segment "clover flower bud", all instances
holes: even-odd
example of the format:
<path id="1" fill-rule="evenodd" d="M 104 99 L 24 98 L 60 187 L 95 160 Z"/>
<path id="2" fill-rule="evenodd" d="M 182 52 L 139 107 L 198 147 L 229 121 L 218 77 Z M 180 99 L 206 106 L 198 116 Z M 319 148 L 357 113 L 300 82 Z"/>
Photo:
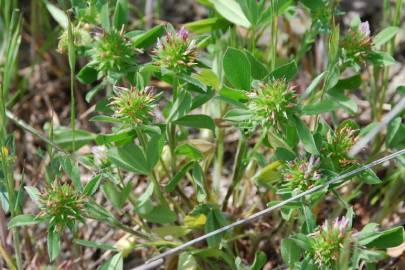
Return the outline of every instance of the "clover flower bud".
<path id="1" fill-rule="evenodd" d="M 359 31 L 367 38 L 370 37 L 370 32 L 371 34 L 369 22 L 367 21 L 360 23 Z"/>
<path id="2" fill-rule="evenodd" d="M 159 66 L 163 69 L 169 70 L 173 71 L 177 73 L 186 73 L 191 71 L 192 67 L 196 65 L 196 59 L 198 55 L 198 49 L 194 40 L 189 40 L 189 32 L 183 27 L 178 31 L 176 32 L 172 29 L 168 29 L 167 34 L 163 38 L 159 38 L 156 46 L 152 53 L 154 54 L 153 58 L 155 65 Z"/>
<path id="3" fill-rule="evenodd" d="M 189 32 L 186 30 L 184 26 L 175 34 L 179 37 L 183 39 L 183 41 L 187 42 L 185 41 L 187 41 L 189 36 Z"/>
<path id="4" fill-rule="evenodd" d="M 304 191 L 315 185 L 320 179 L 320 173 L 317 168 L 319 163 L 317 160 L 314 164 L 307 161 L 301 160 L 294 160 L 284 164 L 282 170 L 281 168 L 281 173 L 283 180 L 281 185 L 283 188 L 287 188 L 291 190 L 299 190 Z"/>
<path id="5" fill-rule="evenodd" d="M 341 45 L 343 49 L 345 56 L 347 60 L 361 63 L 365 61 L 370 53 L 372 52 L 372 40 L 370 28 L 368 21 L 361 23 L 358 28 L 350 29 L 343 39 Z"/>
<path id="6" fill-rule="evenodd" d="M 156 105 L 157 97 L 159 97 L 152 94 L 152 88 L 147 88 L 143 90 L 138 90 L 134 87 L 129 89 L 123 88 L 116 88 L 115 95 L 111 99 L 110 105 L 114 111 L 114 116 L 119 119 L 124 123 L 132 125 L 136 125 L 143 124 L 150 122 L 153 115 L 153 111 Z"/>
<path id="7" fill-rule="evenodd" d="M 133 48 L 132 44 L 128 38 L 124 35 L 123 31 L 112 30 L 112 31 L 101 34 L 98 39 L 94 47 L 91 51 L 91 55 L 92 59 L 90 65 L 95 66 L 97 70 L 101 71 L 105 75 L 110 75 L 110 73 L 123 73 L 132 70 L 136 64 L 135 59 L 137 51 Z"/>
<path id="8" fill-rule="evenodd" d="M 253 119 L 261 125 L 268 125 L 266 124 L 277 125 L 281 121 L 288 119 L 290 110 L 294 105 L 295 96 L 291 86 L 283 79 L 279 79 L 268 83 L 263 83 L 250 94 L 248 96 L 249 99 L 248 104 L 249 109 L 254 115 Z"/>
<path id="9" fill-rule="evenodd" d="M 329 223 L 326 219 L 325 221 L 317 233 L 315 233 L 312 239 L 312 254 L 316 263 L 323 269 L 331 269 L 334 267 L 335 263 L 339 261 L 340 252 L 343 245 L 344 240 L 349 236 L 351 232 L 349 226 L 349 220 L 345 217 L 340 218 L 336 218 L 335 223 Z"/>
<path id="10" fill-rule="evenodd" d="M 326 143 L 323 149 L 325 153 L 334 160 L 342 167 L 355 163 L 355 161 L 351 159 L 348 155 L 348 153 L 351 148 L 358 140 L 357 131 L 346 125 L 341 127 L 336 130 L 334 134 L 332 132 L 328 132 L 326 139 Z"/>
<path id="11" fill-rule="evenodd" d="M 83 221 L 85 206 L 87 202 L 87 198 L 73 187 L 67 184 L 60 184 L 55 181 L 52 185 L 48 186 L 40 196 L 39 202 L 41 203 L 39 217 L 45 218 L 49 223 L 49 227 L 53 228 L 59 232 L 63 231 L 65 227 L 72 229 L 74 225 L 77 221 Z"/>

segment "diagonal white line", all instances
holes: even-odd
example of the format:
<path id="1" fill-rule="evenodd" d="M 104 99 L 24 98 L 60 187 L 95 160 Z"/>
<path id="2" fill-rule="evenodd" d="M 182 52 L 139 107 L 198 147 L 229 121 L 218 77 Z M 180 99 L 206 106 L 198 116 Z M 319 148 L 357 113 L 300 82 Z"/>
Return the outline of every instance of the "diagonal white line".
<path id="1" fill-rule="evenodd" d="M 133 269 L 134 270 L 144 270 L 151 269 L 158 266 L 159 264 L 163 263 L 163 258 L 172 255 L 208 238 L 224 232 L 233 228 L 250 222 L 268 214 L 273 211 L 291 202 L 301 198 L 307 195 L 317 191 L 327 186 L 354 175 L 360 172 L 367 170 L 384 162 L 388 161 L 405 153 L 405 148 L 403 149 L 391 154 L 369 163 L 363 166 L 338 176 L 328 181 L 321 185 L 316 186 L 308 190 L 288 199 L 270 207 L 260 211 L 244 219 L 240 220 L 216 230 L 194 239 L 179 246 L 162 253 L 152 258 L 147 261 L 142 265 Z"/>

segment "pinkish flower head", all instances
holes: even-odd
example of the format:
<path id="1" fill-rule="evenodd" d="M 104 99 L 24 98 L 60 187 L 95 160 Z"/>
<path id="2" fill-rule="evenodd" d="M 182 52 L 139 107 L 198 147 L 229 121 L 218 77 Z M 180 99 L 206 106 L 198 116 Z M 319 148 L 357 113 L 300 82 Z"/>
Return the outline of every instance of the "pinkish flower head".
<path id="1" fill-rule="evenodd" d="M 183 41 L 187 41 L 189 36 L 189 33 L 184 26 L 182 27 L 181 28 L 177 33 L 176 33 L 179 38 L 183 39 Z"/>
<path id="2" fill-rule="evenodd" d="M 370 37 L 370 26 L 368 21 L 366 21 L 361 23 L 359 29 L 362 34 L 367 37 Z"/>

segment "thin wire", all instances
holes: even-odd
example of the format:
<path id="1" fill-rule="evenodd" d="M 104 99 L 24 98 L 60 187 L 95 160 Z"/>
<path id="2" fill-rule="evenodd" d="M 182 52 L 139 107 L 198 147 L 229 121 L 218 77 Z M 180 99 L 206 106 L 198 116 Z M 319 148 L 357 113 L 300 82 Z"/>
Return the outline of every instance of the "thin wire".
<path id="1" fill-rule="evenodd" d="M 380 123 L 378 123 L 376 127 L 370 131 L 367 135 L 362 138 L 350 149 L 349 154 L 352 157 L 356 155 L 365 147 L 366 147 L 369 142 L 386 126 L 387 126 L 390 121 L 405 108 L 405 97 L 403 97 L 390 112 L 386 114 L 383 118 Z"/>
<path id="2" fill-rule="evenodd" d="M 249 223 L 263 216 L 268 214 L 277 209 L 291 202 L 301 198 L 307 195 L 317 191 L 327 186 L 366 170 L 399 156 L 405 153 L 405 148 L 394 153 L 369 163 L 361 167 L 355 169 L 351 171 L 338 176 L 332 179 L 321 185 L 316 186 L 308 190 L 290 198 L 256 213 L 244 219 L 240 220 L 216 230 L 194 239 L 179 246 L 162 253 L 152 258 L 145 262 L 146 263 L 132 270 L 143 270 L 150 269 L 152 262 L 154 268 L 159 263 L 163 263 L 163 258 L 172 255 L 208 238 L 219 234 L 238 226 Z"/>

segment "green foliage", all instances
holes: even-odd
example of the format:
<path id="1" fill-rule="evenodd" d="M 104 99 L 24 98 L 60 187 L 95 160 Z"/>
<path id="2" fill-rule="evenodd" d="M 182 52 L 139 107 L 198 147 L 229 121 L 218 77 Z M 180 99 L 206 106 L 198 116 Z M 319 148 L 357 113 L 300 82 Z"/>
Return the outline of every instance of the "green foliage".
<path id="1" fill-rule="evenodd" d="M 17 268 L 22 270 L 19 236 L 32 237 L 18 231 L 20 227 L 46 224 L 48 258 L 53 262 L 81 251 L 65 252 L 73 245 L 63 243 L 66 239 L 84 247 L 117 252 L 101 264 L 99 269 L 126 269 L 126 256 L 142 247 L 142 258 L 182 244 L 247 217 L 254 213 L 284 201 L 283 206 L 271 216 L 212 236 L 170 258 L 166 265 L 171 269 L 210 269 L 257 270 L 281 261 L 290 269 L 358 269 L 361 265 L 371 269 L 385 258 L 386 249 L 404 243 L 404 232 L 402 226 L 379 231 L 376 223 L 370 223 L 360 231 L 362 217 L 356 219 L 352 205 L 380 210 L 376 214 L 357 212 L 377 222 L 392 216 L 403 193 L 404 159 L 401 155 L 396 162 L 387 162 L 349 178 L 332 184 L 327 181 L 404 147 L 403 110 L 386 112 L 404 97 L 404 86 L 391 90 L 390 65 L 395 64 L 395 39 L 401 28 L 399 14 L 391 20 L 387 10 L 384 23 L 376 35 L 372 34 L 368 22 L 355 18 L 349 27 L 336 23 L 342 21 L 339 1 L 317 0 L 198 0 L 209 10 L 207 18 L 189 22 L 179 27 L 162 23 L 157 13 L 143 14 L 147 8 L 127 0 L 60 1 L 60 6 L 47 1 L 41 2 L 53 21 L 38 21 L 33 27 L 59 24 L 59 44 L 56 38 L 42 41 L 38 33 L 24 33 L 39 52 L 36 61 L 47 59 L 48 64 L 34 62 L 43 73 L 57 64 L 68 63 L 40 79 L 57 76 L 62 88 L 68 69 L 71 81 L 70 128 L 58 125 L 66 120 L 56 117 L 44 125 L 46 136 L 10 113 L 22 94 L 18 83 L 26 72 L 17 72 L 21 22 L 17 11 L 12 12 L 10 2 L 0 2 L 0 79 L 0 197 L 3 211 L 12 214 L 7 227 L 13 231 Z M 33 144 L 45 167 L 37 187 L 27 184 L 19 169 L 23 162 L 16 162 L 22 147 L 16 147 L 12 134 L 7 134 L 7 116 L 19 127 L 37 137 L 47 144 Z M 83 238 L 88 218 L 110 226 L 114 236 L 105 243 Z M 375 127 L 381 127 L 360 154 L 351 154 L 353 146 L 372 135 Z M 26 206 L 30 200 L 40 208 L 36 213 Z M 317 220 L 334 220 L 317 227 Z M 76 120 L 76 99 L 81 113 Z M 60 54 L 47 53 L 51 46 Z M 293 197 L 303 192 L 305 196 L 298 200 Z M 294 31 L 298 19 L 301 31 Z M 346 210 L 346 217 L 335 218 Z M 36 67 L 31 77 L 38 77 Z M 8 266 L 15 269 L 12 258 Z M 79 260 L 86 263 L 87 255 Z M 351 184 L 342 188 L 347 180 Z"/>

